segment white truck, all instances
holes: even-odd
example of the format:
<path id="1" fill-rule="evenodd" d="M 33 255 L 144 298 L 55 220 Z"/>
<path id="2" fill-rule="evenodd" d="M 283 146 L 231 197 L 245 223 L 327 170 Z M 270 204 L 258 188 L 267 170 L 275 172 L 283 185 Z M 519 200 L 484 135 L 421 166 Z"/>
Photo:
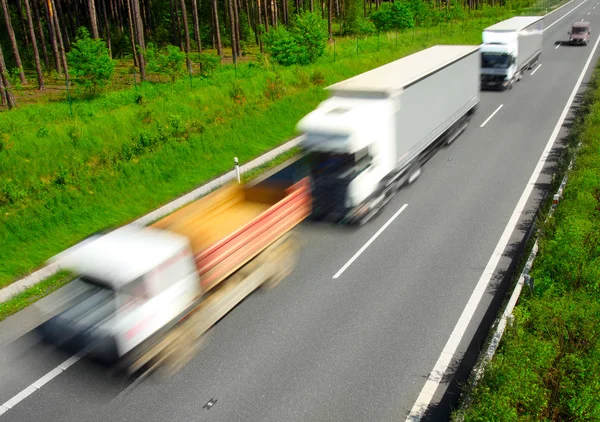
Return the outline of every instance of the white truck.
<path id="1" fill-rule="evenodd" d="M 481 55 L 481 89 L 512 89 L 515 82 L 522 79 L 525 71 L 533 68 L 537 63 L 542 52 L 543 30 L 543 18 L 538 16 L 533 17 L 519 16 L 498 23 L 485 29 L 482 36 Z"/>
<path id="2" fill-rule="evenodd" d="M 37 303 L 41 325 L 37 329 L 45 341 L 72 352 L 84 351 L 91 360 L 104 363 L 133 374 L 149 374 L 160 367 L 168 374 L 176 372 L 198 351 L 204 336 L 213 325 L 253 291 L 262 286 L 272 288 L 291 272 L 294 267 L 299 245 L 292 230 L 310 213 L 310 191 L 307 179 L 282 166 L 246 185 L 230 184 L 180 209 L 145 228 L 121 228 L 101 236 L 94 236 L 76 248 L 59 256 L 56 261 L 61 267 L 76 273 L 78 277 L 44 304 Z"/>
<path id="3" fill-rule="evenodd" d="M 332 221 L 337 223 L 364 224 L 406 183 L 412 183 L 420 173 L 421 166 L 442 146 L 451 142 L 464 131 L 472 115 L 479 105 L 479 46 L 451 45 L 438 45 L 419 52 L 328 87 L 332 95 L 298 123 L 298 128 L 305 136 L 301 144 L 310 163 L 312 214 L 313 219 Z"/>

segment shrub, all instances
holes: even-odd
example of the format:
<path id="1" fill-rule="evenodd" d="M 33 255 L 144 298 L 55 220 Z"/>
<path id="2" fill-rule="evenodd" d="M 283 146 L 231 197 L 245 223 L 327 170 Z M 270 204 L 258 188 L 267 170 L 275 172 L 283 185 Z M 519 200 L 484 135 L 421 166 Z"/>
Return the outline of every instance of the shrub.
<path id="1" fill-rule="evenodd" d="M 78 29 L 78 35 L 76 43 L 72 45 L 72 49 L 67 55 L 70 69 L 70 73 L 75 83 L 83 88 L 89 98 L 96 96 L 99 90 L 108 84 L 113 75 L 115 66 L 114 61 L 110 59 L 106 43 L 102 40 L 97 40 L 91 39 L 88 30 L 83 27 Z"/>
<path id="2" fill-rule="evenodd" d="M 395 3 L 383 3 L 379 10 L 372 14 L 371 18 L 376 28 L 380 32 L 385 32 L 393 30 L 402 30 L 414 27 L 414 18 L 411 10 L 406 4 L 397 2 Z"/>
<path id="3" fill-rule="evenodd" d="M 169 44 L 162 54 L 153 43 L 148 43 L 146 54 L 147 65 L 147 69 L 151 72 L 166 76 L 170 78 L 172 83 L 175 81 L 176 76 L 181 75 L 185 70 L 185 54 L 178 48 Z"/>
<path id="4" fill-rule="evenodd" d="M 307 12 L 303 12 L 295 18 L 290 31 L 284 27 L 275 28 L 264 35 L 264 41 L 267 48 L 273 59 L 278 63 L 287 66 L 298 64 L 302 65 L 314 62 L 315 60 L 323 55 L 326 47 L 327 33 L 325 23 L 318 14 Z"/>

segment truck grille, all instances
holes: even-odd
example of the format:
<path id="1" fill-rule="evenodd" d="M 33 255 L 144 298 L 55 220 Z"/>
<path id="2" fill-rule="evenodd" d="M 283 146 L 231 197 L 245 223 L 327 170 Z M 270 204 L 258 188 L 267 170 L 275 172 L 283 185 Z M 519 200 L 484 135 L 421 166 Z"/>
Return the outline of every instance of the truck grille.
<path id="1" fill-rule="evenodd" d="M 323 218 L 329 220 L 338 220 L 344 217 L 347 211 L 345 204 L 348 187 L 348 182 L 343 182 L 327 180 L 315 180 L 312 184 L 313 215 L 318 218 Z"/>

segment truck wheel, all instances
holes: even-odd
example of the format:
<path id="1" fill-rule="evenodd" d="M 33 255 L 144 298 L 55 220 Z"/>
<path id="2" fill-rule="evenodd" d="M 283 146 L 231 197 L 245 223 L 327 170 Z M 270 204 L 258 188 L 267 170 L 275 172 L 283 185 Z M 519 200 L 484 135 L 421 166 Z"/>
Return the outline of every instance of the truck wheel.
<path id="1" fill-rule="evenodd" d="M 273 245 L 271 250 L 266 254 L 262 263 L 270 265 L 272 268 L 272 273 L 268 279 L 261 285 L 268 290 L 275 288 L 281 281 L 291 274 L 297 263 L 299 243 L 295 236 L 291 235 Z"/>

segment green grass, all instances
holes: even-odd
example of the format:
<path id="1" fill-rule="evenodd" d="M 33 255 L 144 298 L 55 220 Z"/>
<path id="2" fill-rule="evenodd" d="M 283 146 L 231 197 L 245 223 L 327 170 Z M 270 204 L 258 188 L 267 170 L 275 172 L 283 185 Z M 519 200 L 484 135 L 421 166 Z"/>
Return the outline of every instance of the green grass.
<path id="1" fill-rule="evenodd" d="M 46 296 L 71 281 L 73 277 L 71 274 L 65 271 L 61 271 L 38 284 L 22 292 L 5 302 L 0 303 L 0 321 L 1 321 L 14 314 L 38 300 Z"/>
<path id="2" fill-rule="evenodd" d="M 211 77 L 181 80 L 173 84 L 141 84 L 135 88 L 107 93 L 92 101 L 75 100 L 72 119 L 67 102 L 52 102 L 26 106 L 8 113 L 0 113 L 0 282 L 1 288 L 42 265 L 45 260 L 96 231 L 128 222 L 231 169 L 232 157 L 238 156 L 242 164 L 279 145 L 295 135 L 295 123 L 327 96 L 322 86 L 333 83 L 436 44 L 479 44 L 482 29 L 495 21 L 507 18 L 511 13 L 504 9 L 487 9 L 460 22 L 447 23 L 434 28 L 370 37 L 340 39 L 328 45 L 326 53 L 317 63 L 304 67 L 282 68 L 266 61 L 219 67 Z"/>
<path id="3" fill-rule="evenodd" d="M 544 420 L 555 421 L 578 420 L 598 420 L 600 412 L 600 317 L 600 68 L 598 66 L 588 89 L 582 113 L 574 126 L 569 144 L 571 149 L 581 141 L 582 145 L 568 181 L 563 198 L 552 217 L 542 225 L 539 249 L 531 274 L 534 281 L 534 290 L 525 289 L 514 312 L 514 325 L 508 328 L 494 357 L 486 369 L 484 376 L 471 395 L 473 402 L 464 412 L 464 421 L 489 421 Z"/>

